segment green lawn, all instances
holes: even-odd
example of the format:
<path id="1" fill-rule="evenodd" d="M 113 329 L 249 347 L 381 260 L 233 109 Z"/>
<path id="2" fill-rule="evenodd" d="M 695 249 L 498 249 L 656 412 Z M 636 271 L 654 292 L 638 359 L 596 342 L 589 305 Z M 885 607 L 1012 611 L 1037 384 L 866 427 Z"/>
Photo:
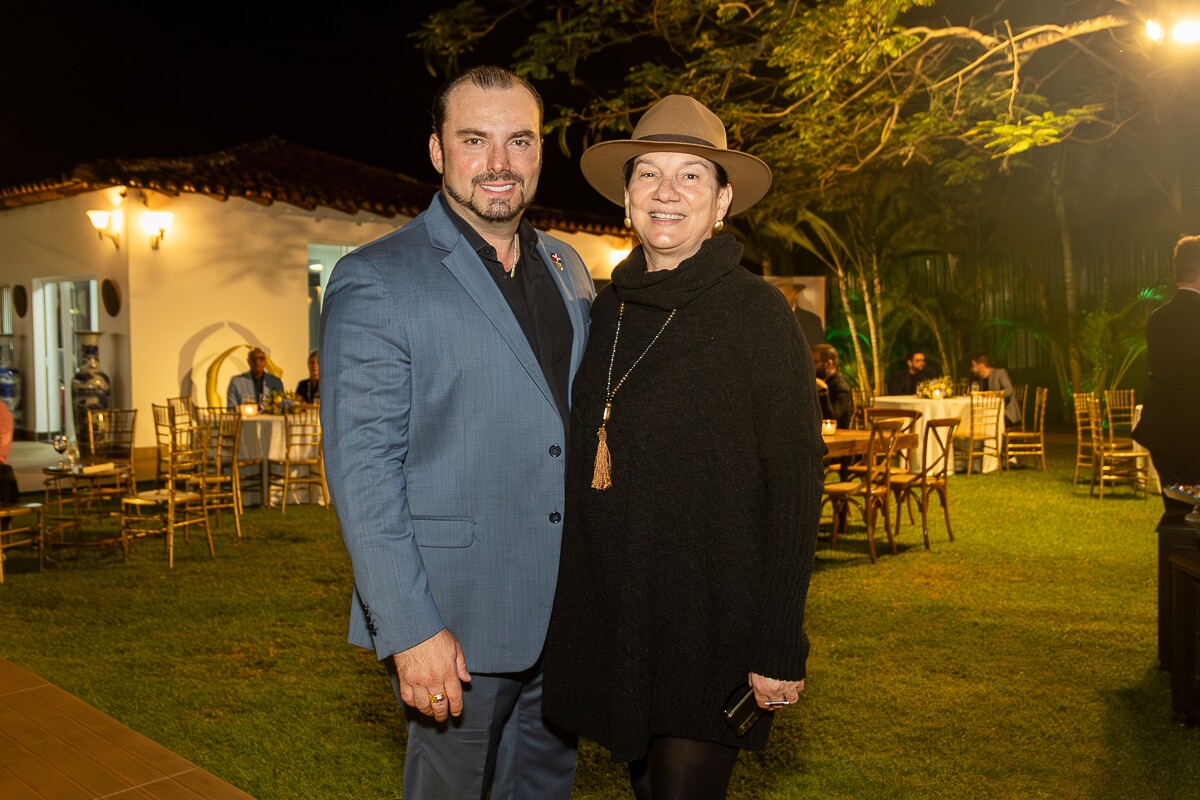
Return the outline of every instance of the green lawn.
<path id="1" fill-rule="evenodd" d="M 799 707 L 781 713 L 770 749 L 739 760 L 731 798 L 1200 798 L 1200 732 L 1170 722 L 1168 676 L 1156 669 L 1156 534 L 1160 500 L 1131 499 L 1123 488 L 1101 503 L 1070 483 L 1070 454 L 1058 454 L 1048 475 L 1031 470 L 951 479 L 951 503 L 957 541 L 948 543 L 942 523 L 934 524 L 932 553 L 921 549 L 918 527 L 904 524 L 900 554 L 869 564 L 861 531 L 854 527 L 835 553 L 822 546 L 810 596 L 808 624 L 813 646 L 807 690 Z M 171 572 L 158 542 L 143 542 L 127 564 L 116 551 L 63 554 L 40 575 L 30 554 L 11 550 L 0 592 L 0 655 L 28 668 L 260 799 L 399 797 L 404 736 L 391 689 L 374 659 L 343 642 L 350 581 L 348 563 L 331 513 L 302 507 L 251 511 L 244 519 L 246 542 L 238 547 L 223 536 L 213 561 L 199 539 L 180 546 Z M 575 788 L 579 798 L 626 798 L 624 770 L 585 742 Z"/>

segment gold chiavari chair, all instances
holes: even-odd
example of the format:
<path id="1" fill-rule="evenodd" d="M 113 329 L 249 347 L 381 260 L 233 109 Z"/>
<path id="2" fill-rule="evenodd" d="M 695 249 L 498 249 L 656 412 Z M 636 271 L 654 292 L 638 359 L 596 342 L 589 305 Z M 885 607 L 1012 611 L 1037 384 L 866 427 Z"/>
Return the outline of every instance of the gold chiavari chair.
<path id="1" fill-rule="evenodd" d="M 43 503 L 12 503 L 0 504 L 0 543 L 0 583 L 4 583 L 4 551 L 17 547 L 30 546 L 37 550 L 39 571 L 43 570 L 44 560 L 45 542 L 43 520 Z"/>
<path id="2" fill-rule="evenodd" d="M 320 490 L 322 501 L 329 507 L 329 493 L 326 484 L 323 466 L 322 433 L 319 417 L 319 407 L 310 406 L 285 414 L 285 454 L 283 459 L 268 459 L 268 493 L 276 486 L 282 491 L 281 511 L 285 513 L 289 490 L 302 485 L 307 488 L 309 503 L 313 502 L 313 490 Z"/>
<path id="3" fill-rule="evenodd" d="M 1105 390 L 1104 395 L 1105 410 L 1108 423 L 1108 446 L 1117 449 L 1132 449 L 1132 433 L 1135 411 L 1135 393 L 1133 389 L 1125 390 Z"/>
<path id="4" fill-rule="evenodd" d="M 1093 456 L 1092 479 L 1089 493 L 1095 495 L 1097 484 L 1099 488 L 1099 499 L 1103 500 L 1105 484 L 1130 483 L 1135 495 L 1140 491 L 1145 497 L 1147 486 L 1147 460 L 1150 455 L 1146 451 L 1133 449 L 1132 440 L 1113 440 L 1105 435 L 1102 425 L 1102 418 L 1098 407 L 1099 402 L 1093 395 L 1088 402 L 1092 407 L 1089 414 Z"/>
<path id="5" fill-rule="evenodd" d="M 1000 418 L 1004 404 L 1003 392 L 998 391 L 977 391 L 970 394 L 969 420 L 965 431 L 961 426 L 957 434 L 956 443 L 962 446 L 962 454 L 967 460 L 967 475 L 972 474 L 974 459 L 980 458 L 982 473 L 984 466 L 984 459 L 988 457 L 1000 458 L 1000 438 L 999 434 Z"/>
<path id="6" fill-rule="evenodd" d="M 1073 478 L 1073 485 L 1078 483 L 1079 469 L 1083 467 L 1090 471 L 1094 470 L 1095 460 L 1093 442 L 1092 418 L 1094 414 L 1098 414 L 1098 403 L 1093 392 L 1079 392 L 1074 395 L 1073 400 L 1077 441 L 1076 459 Z"/>
<path id="7" fill-rule="evenodd" d="M 240 411 L 209 407 L 196 407 L 196 415 L 204 434 L 204 460 L 203 469 L 188 480 L 200 491 L 205 515 L 215 511 L 217 528 L 222 524 L 222 510 L 230 510 L 233 514 L 237 541 L 242 541 L 242 532 L 240 523 L 241 511 L 239 500 L 240 487 L 238 453 L 242 423 Z"/>
<path id="8" fill-rule="evenodd" d="M 1004 469 L 1008 469 L 1008 459 L 1034 456 L 1039 457 L 1042 471 L 1046 471 L 1045 460 L 1044 423 L 1048 392 L 1047 387 L 1034 387 L 1034 399 L 1033 416 L 1025 420 L 1021 430 L 1005 430 L 1001 464 Z"/>

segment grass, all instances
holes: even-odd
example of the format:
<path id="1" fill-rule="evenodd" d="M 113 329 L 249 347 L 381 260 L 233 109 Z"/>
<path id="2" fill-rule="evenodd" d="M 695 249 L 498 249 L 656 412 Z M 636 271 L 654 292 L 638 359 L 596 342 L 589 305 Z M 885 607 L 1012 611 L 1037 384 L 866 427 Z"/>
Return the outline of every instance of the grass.
<path id="1" fill-rule="evenodd" d="M 940 521 L 933 526 L 933 551 L 922 550 L 918 527 L 904 523 L 900 554 L 869 564 L 863 537 L 855 527 L 834 553 L 821 548 L 807 609 L 812 652 L 807 690 L 800 707 L 780 714 L 769 749 L 738 760 L 731 798 L 1200 798 L 1200 731 L 1171 724 L 1168 675 L 1156 669 L 1156 499 L 1131 499 L 1126 488 L 1100 502 L 1070 483 L 1070 452 L 1055 459 L 1048 475 L 1032 470 L 952 479 L 950 500 L 957 541 L 949 543 Z M 404 741 L 401 715 L 375 658 L 343 642 L 351 575 L 333 517 L 322 509 L 254 510 L 244 518 L 245 544 L 219 539 L 215 561 L 196 537 L 178 549 L 176 569 L 170 573 L 158 543 L 143 543 L 126 564 L 117 551 L 64 553 L 40 575 L 32 555 L 11 550 L 0 595 L 0 655 L 43 676 L 260 799 L 286 798 L 392 798 L 400 795 Z M 576 798 L 627 798 L 624 770 L 598 748 L 584 742 L 576 782 Z"/>

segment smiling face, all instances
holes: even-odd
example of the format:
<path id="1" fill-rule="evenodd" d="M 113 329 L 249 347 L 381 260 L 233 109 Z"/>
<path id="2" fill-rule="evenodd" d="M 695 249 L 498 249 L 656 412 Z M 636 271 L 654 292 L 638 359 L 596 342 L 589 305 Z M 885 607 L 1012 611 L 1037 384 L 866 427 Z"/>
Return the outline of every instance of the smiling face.
<path id="1" fill-rule="evenodd" d="M 625 193 L 626 212 L 644 247 L 648 270 L 672 269 L 697 252 L 704 240 L 708 238 L 716 221 L 724 218 L 733 196 L 732 185 L 718 186 L 717 168 L 710 160 L 692 154 L 675 152 L 656 152 L 635 157 Z"/>
<path id="2" fill-rule="evenodd" d="M 522 212 L 533 200 L 541 164 L 541 148 L 538 107 L 532 95 L 522 87 L 486 90 L 465 82 L 449 95 L 442 131 L 431 136 L 429 144 L 431 161 L 443 178 L 443 189 L 448 201 L 455 211 L 480 232 L 511 233 Z"/>

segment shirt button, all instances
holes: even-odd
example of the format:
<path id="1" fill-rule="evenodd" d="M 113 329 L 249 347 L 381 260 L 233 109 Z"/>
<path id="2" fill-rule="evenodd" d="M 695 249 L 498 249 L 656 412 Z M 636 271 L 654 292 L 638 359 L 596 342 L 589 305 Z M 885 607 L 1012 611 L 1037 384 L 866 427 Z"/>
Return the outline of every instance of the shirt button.
<path id="1" fill-rule="evenodd" d="M 554 524 L 558 524 L 561 520 L 561 514 L 556 511 L 549 514 L 549 521 Z"/>
<path id="2" fill-rule="evenodd" d="M 560 446 L 556 444 L 550 446 L 549 450 L 549 454 L 553 457 L 557 458 L 561 455 L 562 451 Z"/>

